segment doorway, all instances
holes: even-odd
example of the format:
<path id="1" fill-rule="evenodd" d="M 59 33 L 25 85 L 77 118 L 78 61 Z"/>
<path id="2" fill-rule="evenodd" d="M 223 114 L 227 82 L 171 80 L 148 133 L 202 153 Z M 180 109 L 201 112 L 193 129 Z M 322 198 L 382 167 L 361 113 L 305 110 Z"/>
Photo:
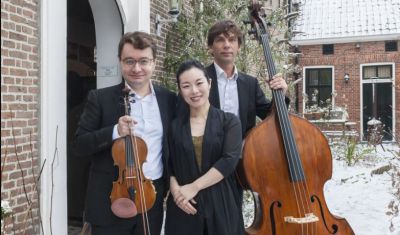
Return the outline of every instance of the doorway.
<path id="1" fill-rule="evenodd" d="M 117 1 L 85 0 L 68 0 L 67 3 L 67 145 L 67 177 L 68 223 L 69 227 L 81 227 L 84 217 L 85 197 L 90 166 L 91 156 L 81 157 L 77 157 L 71 149 L 79 119 L 84 107 L 89 90 L 106 87 L 120 83 L 121 79 L 119 68 L 118 52 L 117 47 L 123 31 L 123 23 Z"/>
<path id="2" fill-rule="evenodd" d="M 382 135 L 382 141 L 393 141 L 394 125 L 394 115 L 393 100 L 394 94 L 393 87 L 393 73 L 394 69 L 392 64 L 383 64 L 381 65 L 367 65 L 362 68 L 362 99 L 363 105 L 362 110 L 363 140 L 367 140 L 372 124 L 377 123 L 381 123 Z"/>
<path id="3" fill-rule="evenodd" d="M 90 164 L 90 157 L 79 157 L 75 156 L 71 148 L 78 122 L 84 107 L 88 91 L 96 88 L 96 47 L 95 26 L 92 11 L 88 0 L 68 0 L 67 3 L 67 147 L 67 173 L 68 219 L 68 225 L 71 226 L 81 227 L 83 219 L 86 189 Z"/>

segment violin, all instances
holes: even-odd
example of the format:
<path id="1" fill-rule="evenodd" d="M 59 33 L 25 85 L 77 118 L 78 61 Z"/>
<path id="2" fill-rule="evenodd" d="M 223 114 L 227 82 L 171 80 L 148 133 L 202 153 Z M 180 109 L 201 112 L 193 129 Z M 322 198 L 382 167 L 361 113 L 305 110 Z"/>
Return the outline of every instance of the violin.
<path id="1" fill-rule="evenodd" d="M 144 175 L 142 170 L 142 166 L 147 157 L 147 145 L 143 139 L 130 133 L 129 135 L 116 139 L 113 144 L 112 149 L 112 156 L 114 161 L 114 165 L 119 168 L 119 175 L 117 180 L 113 182 L 112 192 L 110 196 L 111 202 L 111 211 L 117 216 L 121 218 L 132 218 L 138 214 L 142 214 L 144 223 L 147 223 L 143 228 L 148 228 L 148 225 L 147 211 L 153 206 L 156 198 L 156 193 L 155 188 L 151 180 L 147 179 Z M 125 115 L 130 115 L 131 111 L 130 103 L 135 101 L 131 101 L 128 88 L 123 88 L 124 98 Z"/>
<path id="2" fill-rule="evenodd" d="M 331 214 L 326 204 L 323 192 L 323 187 L 326 181 L 332 177 L 332 157 L 328 141 L 319 129 L 304 119 L 288 113 L 283 94 L 281 90 L 273 90 L 273 107 L 270 115 L 257 126 L 251 130 L 244 140 L 242 163 L 242 168 L 244 185 L 254 192 L 255 202 L 255 218 L 252 225 L 246 229 L 247 234 L 270 235 L 319 235 L 332 234 L 349 235 L 354 233 L 348 222 L 344 218 L 340 218 Z M 267 65 L 269 79 L 273 79 L 276 70 L 269 45 L 269 37 L 266 25 L 259 13 L 261 8 L 257 1 L 251 1 L 250 10 L 251 23 L 253 32 L 262 45 L 265 59 Z"/>

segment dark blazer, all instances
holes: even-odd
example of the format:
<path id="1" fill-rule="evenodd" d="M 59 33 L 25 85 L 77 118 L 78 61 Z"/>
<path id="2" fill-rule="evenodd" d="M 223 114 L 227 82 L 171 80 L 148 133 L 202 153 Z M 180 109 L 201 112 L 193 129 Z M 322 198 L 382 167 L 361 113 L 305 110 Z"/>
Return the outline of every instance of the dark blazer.
<path id="1" fill-rule="evenodd" d="M 188 113 L 179 116 L 172 122 L 171 127 L 169 140 L 170 156 L 169 163 L 171 175 L 175 176 L 179 185 L 183 185 L 191 183 L 204 174 L 214 166 L 225 178 L 214 185 L 202 190 L 196 195 L 195 199 L 197 203 L 195 206 L 199 212 L 195 215 L 189 215 L 182 211 L 175 203 L 172 196 L 168 197 L 165 231 L 165 235 L 184 235 L 188 234 L 197 235 L 203 235 L 205 222 L 209 235 L 244 235 L 244 228 L 242 214 L 238 202 L 239 198 L 234 171 L 240 157 L 241 153 L 242 140 L 241 135 L 241 127 L 239 119 L 230 113 L 226 113 L 212 106 L 209 110 L 208 116 L 203 137 L 202 150 L 202 159 L 201 170 L 199 170 L 195 157 L 195 152 L 192 141 L 189 117 Z"/>
<path id="2" fill-rule="evenodd" d="M 106 88 L 95 90 L 89 92 L 86 105 L 80 119 L 76 133 L 76 140 L 74 146 L 77 156 L 91 156 L 91 165 L 85 207 L 85 216 L 87 221 L 96 225 L 110 225 L 114 220 L 121 220 L 113 214 L 111 210 L 110 194 L 112 189 L 112 182 L 116 180 L 119 175 L 112 158 L 111 149 L 113 143 L 112 136 L 114 125 L 118 123 L 118 119 L 125 114 L 123 102 L 123 95 L 122 90 L 124 83 L 121 84 Z M 164 135 L 163 140 L 163 144 L 162 157 L 164 165 L 164 174 L 166 177 L 168 152 L 167 137 L 167 132 L 169 128 L 169 124 L 175 112 L 176 100 L 176 94 L 156 85 L 153 85 L 160 111 Z"/>
<path id="3" fill-rule="evenodd" d="M 237 83 L 239 106 L 239 114 L 242 126 L 242 132 L 243 136 L 252 128 L 256 125 L 256 116 L 262 119 L 264 119 L 270 111 L 272 106 L 271 101 L 266 98 L 265 95 L 261 89 L 258 81 L 255 77 L 239 72 L 238 76 Z M 211 88 L 209 99 L 211 104 L 216 107 L 220 109 L 220 103 L 216 70 L 214 64 L 212 64 L 206 68 L 208 76 L 212 79 Z"/>

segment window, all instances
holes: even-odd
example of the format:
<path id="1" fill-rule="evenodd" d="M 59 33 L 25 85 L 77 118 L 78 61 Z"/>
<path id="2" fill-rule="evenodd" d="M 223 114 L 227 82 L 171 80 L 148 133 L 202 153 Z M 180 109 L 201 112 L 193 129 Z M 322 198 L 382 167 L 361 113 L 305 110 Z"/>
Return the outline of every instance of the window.
<path id="1" fill-rule="evenodd" d="M 312 68 L 306 69 L 306 73 L 305 90 L 306 94 L 308 97 L 307 102 L 304 106 L 308 109 L 312 107 L 325 107 L 331 103 L 332 85 L 332 68 Z"/>
<path id="2" fill-rule="evenodd" d="M 388 41 L 386 42 L 385 43 L 385 51 L 397 51 L 398 49 L 397 45 L 397 41 Z"/>
<path id="3" fill-rule="evenodd" d="M 334 45 L 332 44 L 324 44 L 326 45 L 322 45 L 322 49 L 323 55 L 334 54 Z"/>
<path id="4" fill-rule="evenodd" d="M 392 66 L 390 65 L 381 65 L 379 66 L 367 66 L 363 67 L 363 80 L 370 79 L 388 79 L 392 78 Z"/>

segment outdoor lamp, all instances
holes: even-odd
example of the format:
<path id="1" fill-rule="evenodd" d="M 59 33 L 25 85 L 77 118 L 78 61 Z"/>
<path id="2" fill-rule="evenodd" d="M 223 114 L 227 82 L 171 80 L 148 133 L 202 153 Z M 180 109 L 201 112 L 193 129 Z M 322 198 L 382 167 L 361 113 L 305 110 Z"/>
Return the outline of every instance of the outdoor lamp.
<path id="1" fill-rule="evenodd" d="M 344 78 L 344 80 L 347 84 L 349 80 L 349 78 L 350 78 L 348 73 L 345 73 Z"/>
<path id="2" fill-rule="evenodd" d="M 162 18 L 158 13 L 156 16 L 155 26 L 156 28 L 156 35 L 159 36 L 161 35 L 161 30 L 162 24 L 167 23 L 176 23 L 177 21 L 178 16 L 180 15 L 180 11 L 181 1 L 179 0 L 169 0 L 169 8 L 168 13 L 170 17 L 171 18 L 166 19 Z"/>
<path id="3" fill-rule="evenodd" d="M 172 15 L 170 16 L 176 16 L 174 15 L 178 16 L 180 13 L 180 4 L 179 0 L 169 0 L 169 9 L 168 14 Z"/>

